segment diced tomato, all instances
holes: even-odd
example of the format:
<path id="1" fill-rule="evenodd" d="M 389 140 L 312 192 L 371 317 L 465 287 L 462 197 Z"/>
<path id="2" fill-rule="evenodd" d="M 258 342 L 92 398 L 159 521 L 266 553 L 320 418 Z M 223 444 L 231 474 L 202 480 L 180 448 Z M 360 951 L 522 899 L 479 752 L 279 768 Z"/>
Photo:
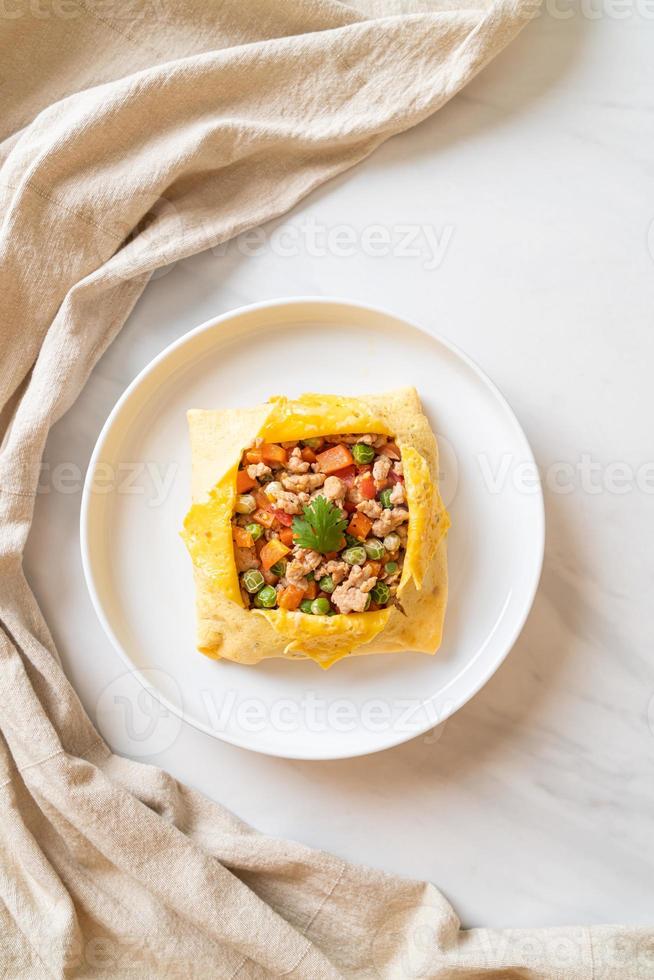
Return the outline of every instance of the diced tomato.
<path id="1" fill-rule="evenodd" d="M 286 527 L 291 527 L 292 525 L 293 519 L 292 515 L 288 514 L 282 510 L 274 508 L 272 508 L 272 512 L 278 522 Z"/>
<path id="2" fill-rule="evenodd" d="M 301 587 L 294 585 L 289 585 L 278 594 L 278 606 L 283 609 L 290 610 L 296 610 L 299 606 L 304 596 L 304 591 Z"/>
<path id="3" fill-rule="evenodd" d="M 339 478 L 344 484 L 349 490 L 354 484 L 357 473 L 356 466 L 352 465 L 330 474 Z"/>
<path id="4" fill-rule="evenodd" d="M 277 538 L 273 538 L 261 549 L 260 558 L 263 569 L 267 570 L 279 560 L 289 553 L 290 549 Z"/>
<path id="5" fill-rule="evenodd" d="M 348 533 L 360 540 L 364 540 L 370 532 L 372 525 L 372 521 L 363 513 L 358 511 L 353 514 L 347 529 Z"/>
<path id="6" fill-rule="evenodd" d="M 260 449 L 262 461 L 268 464 L 273 463 L 277 464 L 281 466 L 285 465 L 287 461 L 287 452 L 282 446 L 275 444 L 264 444 L 261 445 Z"/>
<path id="7" fill-rule="evenodd" d="M 261 450 L 257 448 L 258 449 L 253 449 L 247 450 L 245 454 L 247 462 L 250 464 L 262 463 L 262 457 Z"/>
<path id="8" fill-rule="evenodd" d="M 348 513 L 352 513 L 356 512 L 356 505 L 350 501 L 346 500 L 343 503 L 343 507 Z"/>
<path id="9" fill-rule="evenodd" d="M 309 581 L 307 589 L 305 591 L 305 598 L 309 599 L 313 599 L 317 597 L 318 591 L 318 586 L 314 579 L 313 581 Z"/>
<path id="10" fill-rule="evenodd" d="M 353 457 L 348 447 L 343 444 L 337 444 L 322 452 L 317 455 L 317 465 L 318 471 L 327 474 L 335 474 L 342 469 L 353 464 Z"/>
<path id="11" fill-rule="evenodd" d="M 233 525 L 232 529 L 234 541 L 238 547 L 249 548 L 253 546 L 254 542 L 252 535 L 244 528 L 237 525 Z"/>
<path id="12" fill-rule="evenodd" d="M 253 520 L 265 527 L 269 529 L 273 527 L 275 520 L 275 515 L 269 510 L 257 509 L 252 515 Z"/>
<path id="13" fill-rule="evenodd" d="M 292 548 L 294 544 L 294 534 L 292 528 L 285 528 L 280 531 L 279 535 L 279 539 L 286 545 L 290 548 Z"/>
<path id="14" fill-rule="evenodd" d="M 401 455 L 400 450 L 394 442 L 388 442 L 379 449 L 380 453 L 385 455 L 394 460 L 401 460 Z"/>
<path id="15" fill-rule="evenodd" d="M 374 479 L 371 474 L 366 474 L 361 480 L 359 484 L 359 488 L 362 496 L 364 499 L 371 500 L 375 498 L 376 494 L 376 487 Z"/>
<path id="16" fill-rule="evenodd" d="M 314 450 L 309 447 L 303 447 L 301 451 L 301 456 L 304 461 L 311 463 L 315 462 L 317 458 Z"/>
<path id="17" fill-rule="evenodd" d="M 236 485 L 237 493 L 245 493 L 253 487 L 257 486 L 257 481 L 249 476 L 246 470 L 240 470 L 237 472 Z"/>

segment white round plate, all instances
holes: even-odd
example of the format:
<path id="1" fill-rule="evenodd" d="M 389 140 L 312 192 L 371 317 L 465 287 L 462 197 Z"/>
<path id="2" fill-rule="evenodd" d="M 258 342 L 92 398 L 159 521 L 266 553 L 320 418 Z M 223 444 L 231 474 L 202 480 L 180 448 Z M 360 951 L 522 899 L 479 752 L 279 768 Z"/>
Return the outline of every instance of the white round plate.
<path id="1" fill-rule="evenodd" d="M 197 728 L 239 746 L 288 758 L 331 759 L 365 754 L 395 745 L 437 726 L 475 694 L 494 673 L 517 638 L 532 603 L 541 570 L 544 541 L 543 497 L 529 445 L 507 402 L 477 366 L 448 343 L 379 309 L 316 297 L 262 303 L 237 310 L 199 326 L 163 351 L 128 387 L 105 424 L 90 462 L 82 500 L 81 539 L 85 576 L 96 611 L 115 648 L 153 697 Z M 324 672 L 312 662 L 267 661 L 255 667 L 208 659 L 195 650 L 194 591 L 191 563 L 178 533 L 190 499 L 190 457 L 185 410 L 245 406 L 263 402 L 272 394 L 298 395 L 305 391 L 352 394 L 377 392 L 408 384 L 416 386 L 441 447 L 441 490 L 453 520 L 448 543 L 450 588 L 442 648 L 433 656 L 409 652 L 347 659 Z"/>

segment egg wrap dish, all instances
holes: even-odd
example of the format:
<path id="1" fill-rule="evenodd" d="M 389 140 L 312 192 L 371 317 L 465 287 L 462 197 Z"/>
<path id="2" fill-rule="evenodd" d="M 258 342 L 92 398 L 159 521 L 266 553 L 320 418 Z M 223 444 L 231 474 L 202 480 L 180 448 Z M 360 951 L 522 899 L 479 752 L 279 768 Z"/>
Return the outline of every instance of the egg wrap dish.
<path id="1" fill-rule="evenodd" d="M 415 389 L 408 387 L 381 394 L 354 397 L 305 393 L 294 401 L 278 395 L 263 405 L 240 409 L 208 410 L 193 409 L 187 413 L 192 457 L 192 505 L 186 516 L 182 536 L 193 561 L 196 597 L 198 651 L 213 659 L 227 659 L 243 664 L 256 664 L 267 658 L 311 659 L 324 669 L 346 656 L 411 650 L 434 654 L 440 646 L 447 599 L 446 533 L 451 523 L 438 489 L 438 447 Z M 244 451 L 257 443 L 289 443 L 321 436 L 369 432 L 390 437 L 400 451 L 406 504 L 409 514 L 403 566 L 392 605 L 372 611 L 314 616 L 283 608 L 246 608 L 235 560 L 232 524 L 237 497 L 237 475 Z"/>

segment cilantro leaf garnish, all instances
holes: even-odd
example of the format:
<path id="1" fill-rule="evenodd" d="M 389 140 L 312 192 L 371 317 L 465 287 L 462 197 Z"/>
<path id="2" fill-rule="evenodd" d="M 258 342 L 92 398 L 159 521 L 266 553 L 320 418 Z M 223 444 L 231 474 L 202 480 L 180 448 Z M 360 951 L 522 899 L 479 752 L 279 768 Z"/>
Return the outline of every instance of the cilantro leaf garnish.
<path id="1" fill-rule="evenodd" d="M 293 518 L 293 530 L 295 538 L 295 543 L 301 547 L 314 550 L 323 554 L 338 550 L 344 545 L 344 532 L 348 522 L 339 508 L 322 496 L 319 496 L 303 507 L 303 514 Z"/>

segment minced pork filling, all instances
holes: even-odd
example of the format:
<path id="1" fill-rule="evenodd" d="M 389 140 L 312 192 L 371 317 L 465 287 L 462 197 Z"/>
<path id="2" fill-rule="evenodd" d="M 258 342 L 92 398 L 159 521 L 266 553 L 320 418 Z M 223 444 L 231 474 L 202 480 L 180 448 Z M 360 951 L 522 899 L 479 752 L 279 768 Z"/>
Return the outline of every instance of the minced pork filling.
<path id="1" fill-rule="evenodd" d="M 232 524 L 235 558 L 245 607 L 297 610 L 310 615 L 329 615 L 378 610 L 394 603 L 406 549 L 409 513 L 406 498 L 401 453 L 391 437 L 366 433 L 320 437 L 271 445 L 258 440 L 244 452 L 237 475 L 237 495 Z"/>

